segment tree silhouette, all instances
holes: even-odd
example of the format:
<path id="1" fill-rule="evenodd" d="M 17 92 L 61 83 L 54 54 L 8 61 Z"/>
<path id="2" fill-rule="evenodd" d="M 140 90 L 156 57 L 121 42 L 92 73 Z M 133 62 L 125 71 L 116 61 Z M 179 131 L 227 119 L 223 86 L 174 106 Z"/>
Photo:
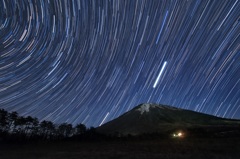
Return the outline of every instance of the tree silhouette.
<path id="1" fill-rule="evenodd" d="M 0 109 L 0 131 L 1 133 L 7 131 L 6 128 L 8 124 L 8 112 L 3 109 Z"/>
<path id="2" fill-rule="evenodd" d="M 39 122 L 38 118 L 33 118 L 32 124 L 32 128 L 31 132 L 32 130 L 31 134 L 32 132 L 31 136 L 37 136 L 39 131 Z"/>
<path id="3" fill-rule="evenodd" d="M 64 124 L 60 124 L 58 128 L 58 132 L 60 136 L 65 138 L 66 137 L 70 137 L 68 136 L 72 135 L 73 129 L 72 124 L 62 123 Z"/>
<path id="4" fill-rule="evenodd" d="M 14 111 L 14 112 L 9 113 L 8 116 L 8 131 L 12 132 L 13 133 L 17 132 L 16 131 L 16 123 L 18 119 L 18 113 Z"/>
<path id="5" fill-rule="evenodd" d="M 33 117 L 29 116 L 28 115 L 25 119 L 25 134 L 27 134 L 29 136 L 33 135 L 30 133 L 32 133 L 33 123 L 34 120 Z"/>
<path id="6" fill-rule="evenodd" d="M 47 126 L 47 124 L 48 126 L 47 121 L 45 121 L 45 120 L 41 122 L 40 125 L 40 131 L 41 135 L 43 135 L 47 134 L 48 129 Z"/>
<path id="7" fill-rule="evenodd" d="M 26 119 L 24 117 L 20 116 L 21 117 L 18 117 L 16 121 L 16 125 L 17 133 L 22 134 L 26 133 L 25 132 L 26 123 Z"/>
<path id="8" fill-rule="evenodd" d="M 86 133 L 87 129 L 85 125 L 83 124 L 78 124 L 75 128 L 75 134 L 77 135 L 81 135 Z"/>
<path id="9" fill-rule="evenodd" d="M 95 134 L 95 130 L 93 127 L 89 129 L 88 130 L 84 124 L 80 124 L 76 125 L 77 126 L 73 128 L 72 124 L 64 123 L 63 123 L 58 126 L 54 125 L 54 123 L 50 121 L 45 120 L 41 122 L 36 118 L 34 118 L 30 116 L 25 117 L 21 116 L 19 116 L 17 112 L 13 112 L 9 113 L 3 109 L 0 109 L 0 138 L 5 137 L 3 138 L 7 138 L 11 140 L 20 139 L 20 140 L 24 139 L 41 139 L 48 140 L 55 139 L 53 140 L 67 138 L 72 136 L 73 135 L 80 135 L 87 134 L 87 136 L 91 136 Z"/>
<path id="10" fill-rule="evenodd" d="M 44 121 L 46 120 L 42 121 L 40 124 L 40 128 L 41 134 L 42 135 L 44 139 L 48 139 L 52 138 L 55 134 L 55 128 L 54 124 L 50 121 Z"/>

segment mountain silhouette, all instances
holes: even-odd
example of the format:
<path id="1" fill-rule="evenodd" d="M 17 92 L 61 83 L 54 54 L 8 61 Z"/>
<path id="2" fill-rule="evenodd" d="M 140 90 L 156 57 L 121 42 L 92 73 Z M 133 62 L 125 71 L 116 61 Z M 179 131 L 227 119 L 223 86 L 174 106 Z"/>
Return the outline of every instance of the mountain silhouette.
<path id="1" fill-rule="evenodd" d="M 146 103 L 139 105 L 115 119 L 109 122 L 102 125 L 96 129 L 98 133 L 109 134 L 114 134 L 118 133 L 124 135 L 129 135 L 127 134 L 136 135 L 147 133 L 166 133 L 173 132 L 176 130 L 181 130 L 201 128 L 209 128 L 230 127 L 234 126 L 239 128 L 240 122 L 239 120 L 234 120 L 222 118 L 210 115 L 192 111 L 178 108 L 164 105 Z"/>

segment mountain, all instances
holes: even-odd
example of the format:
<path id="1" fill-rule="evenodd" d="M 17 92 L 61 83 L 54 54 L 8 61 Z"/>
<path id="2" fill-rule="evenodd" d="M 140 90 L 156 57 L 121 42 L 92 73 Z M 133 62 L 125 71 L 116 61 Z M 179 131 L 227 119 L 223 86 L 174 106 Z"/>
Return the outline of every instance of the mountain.
<path id="1" fill-rule="evenodd" d="M 200 129 L 206 131 L 212 131 L 213 127 L 215 131 L 229 131 L 229 127 L 234 127 L 234 130 L 240 127 L 240 120 L 233 120 L 222 118 L 217 117 L 210 115 L 205 114 L 173 107 L 164 105 L 146 103 L 137 106 L 131 110 L 122 115 L 115 119 L 97 128 L 97 132 L 105 134 L 109 134 L 113 135 L 116 134 L 127 135 L 129 134 L 134 135 L 138 135 L 146 133 L 160 133 L 164 134 L 173 132 L 177 130 L 193 130 L 195 131 Z"/>

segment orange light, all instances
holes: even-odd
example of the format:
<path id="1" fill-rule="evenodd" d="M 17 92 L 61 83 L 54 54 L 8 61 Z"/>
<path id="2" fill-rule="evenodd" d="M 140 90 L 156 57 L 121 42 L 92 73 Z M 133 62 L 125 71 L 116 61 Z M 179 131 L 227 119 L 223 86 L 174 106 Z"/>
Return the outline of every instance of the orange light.
<path id="1" fill-rule="evenodd" d="M 180 133 L 179 131 L 178 136 L 181 137 L 182 135 L 181 131 Z"/>

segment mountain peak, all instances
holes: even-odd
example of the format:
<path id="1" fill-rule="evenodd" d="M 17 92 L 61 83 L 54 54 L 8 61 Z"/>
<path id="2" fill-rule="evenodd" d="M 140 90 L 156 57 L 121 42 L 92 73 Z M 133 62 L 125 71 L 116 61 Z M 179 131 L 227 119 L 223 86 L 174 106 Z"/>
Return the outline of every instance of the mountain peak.
<path id="1" fill-rule="evenodd" d="M 181 109 L 174 107 L 167 106 L 151 103 L 142 103 L 144 104 L 140 104 L 140 105 L 136 107 L 136 111 L 138 111 L 142 114 L 141 115 L 145 112 L 147 113 L 150 112 L 150 109 L 155 108 L 161 109 L 176 110 L 181 110 Z"/>
<path id="2" fill-rule="evenodd" d="M 140 107 L 135 110 L 140 111 L 141 114 L 145 113 L 144 112 L 148 113 L 149 111 L 149 107 L 150 109 L 151 104 L 147 103 L 140 105 Z"/>

